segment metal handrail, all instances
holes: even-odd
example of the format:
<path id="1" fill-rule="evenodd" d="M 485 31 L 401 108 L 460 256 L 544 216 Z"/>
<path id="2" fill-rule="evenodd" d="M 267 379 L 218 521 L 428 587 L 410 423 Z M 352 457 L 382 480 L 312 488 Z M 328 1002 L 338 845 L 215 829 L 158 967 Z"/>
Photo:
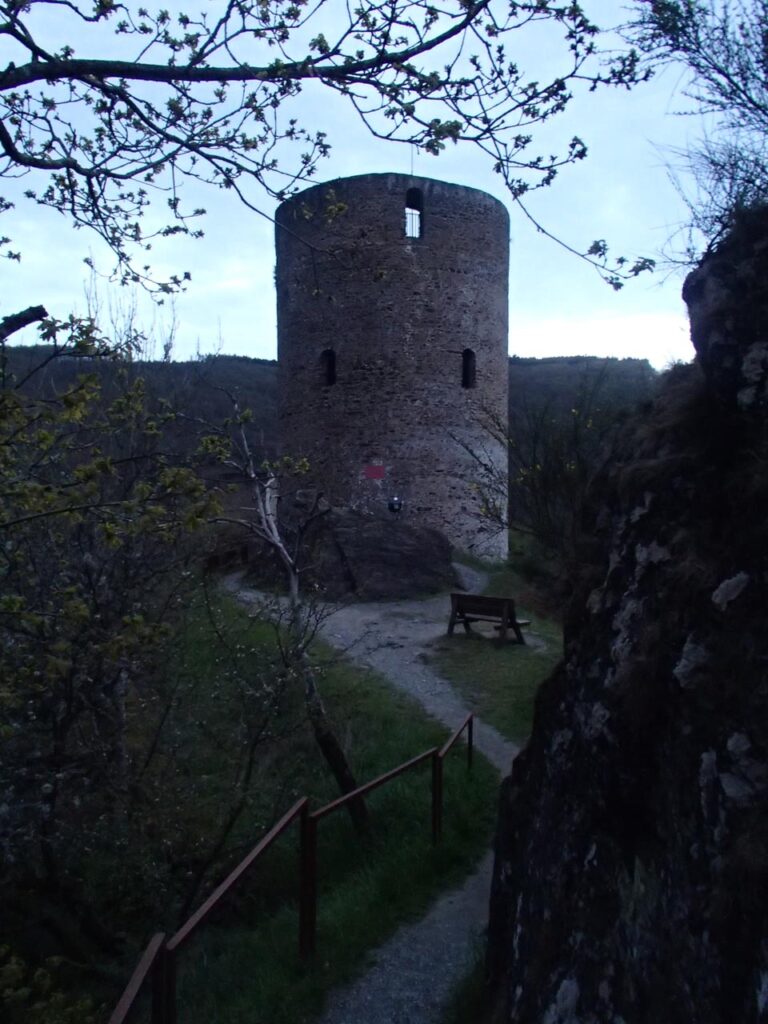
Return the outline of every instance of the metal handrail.
<path id="1" fill-rule="evenodd" d="M 177 1024 L 176 976 L 176 955 L 178 950 L 198 928 L 224 896 L 230 891 L 259 856 L 281 835 L 297 816 L 301 816 L 303 825 L 307 815 L 308 799 L 303 797 L 293 805 L 240 863 L 233 870 L 168 942 L 162 950 L 156 965 L 158 999 L 159 1003 L 156 1020 L 161 1024 Z M 307 929 L 300 922 L 300 935 Z M 302 827 L 302 838 L 306 830 Z"/>
<path id="2" fill-rule="evenodd" d="M 455 732 L 437 752 L 433 761 L 432 778 L 432 837 L 434 846 L 438 843 L 442 835 L 443 817 L 443 766 L 445 757 L 458 740 L 464 730 L 467 729 L 467 771 L 471 770 L 473 757 L 474 719 L 474 714 L 470 712 Z"/>
<path id="3" fill-rule="evenodd" d="M 467 740 L 468 746 L 468 767 L 471 767 L 472 761 L 473 739 L 473 728 L 474 714 L 470 712 L 455 732 L 440 749 L 438 756 L 442 759 L 458 740 L 464 730 L 467 729 L 468 736 Z"/>
<path id="4" fill-rule="evenodd" d="M 304 797 L 295 803 L 214 891 L 201 906 L 172 937 L 167 944 L 167 950 L 172 953 L 182 945 L 205 919 L 221 899 L 238 881 L 260 854 L 267 849 L 305 808 L 308 804 L 308 799 Z"/>
<path id="5" fill-rule="evenodd" d="M 147 977 L 154 966 L 165 940 L 165 933 L 156 933 L 152 938 L 141 957 L 114 1010 L 109 1019 L 108 1024 L 124 1024 L 138 996 Z"/>
<path id="6" fill-rule="evenodd" d="M 321 819 L 342 807 L 348 802 L 365 794 L 420 764 L 428 759 L 432 759 L 434 764 L 438 754 L 438 747 L 433 747 L 404 763 L 309 814 L 302 821 L 302 866 L 300 908 L 300 954 L 303 959 L 308 959 L 314 954 L 316 941 L 317 903 L 317 866 L 318 824 Z M 433 821 L 434 819 L 434 787 L 433 789 Z"/>
<path id="7" fill-rule="evenodd" d="M 311 818 L 318 820 L 338 809 L 357 797 L 361 796 L 396 777 L 437 753 L 438 747 L 433 747 L 406 762 L 348 793 L 338 798 L 310 814 Z"/>
<path id="8" fill-rule="evenodd" d="M 310 813 L 307 797 L 303 797 L 294 804 L 166 943 L 164 932 L 154 935 L 141 958 L 107 1024 L 124 1024 L 148 976 L 152 974 L 153 987 L 152 1024 L 176 1024 L 176 953 L 204 921 L 220 901 L 236 884 L 257 859 L 290 825 L 298 816 L 301 820 L 300 842 L 301 876 L 299 916 L 299 946 L 301 956 L 305 958 L 314 954 L 317 910 L 317 830 L 319 821 L 342 807 L 429 759 L 432 763 L 432 834 L 434 843 L 438 843 L 442 830 L 443 764 L 445 756 L 467 729 L 468 769 L 472 766 L 473 738 L 473 714 L 469 713 L 454 734 L 439 748 L 435 746 Z"/>

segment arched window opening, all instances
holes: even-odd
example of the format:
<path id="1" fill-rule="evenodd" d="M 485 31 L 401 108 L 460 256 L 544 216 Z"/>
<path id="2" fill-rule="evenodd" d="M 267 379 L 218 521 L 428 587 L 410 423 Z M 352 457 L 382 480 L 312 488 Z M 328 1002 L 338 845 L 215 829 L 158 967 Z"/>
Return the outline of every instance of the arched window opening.
<path id="1" fill-rule="evenodd" d="M 461 383 L 463 388 L 474 388 L 476 385 L 476 359 L 474 351 L 468 348 L 463 350 L 462 355 L 462 372 Z"/>
<path id="2" fill-rule="evenodd" d="M 336 352 L 331 349 L 327 349 L 322 352 L 320 357 L 321 377 L 323 385 L 330 386 L 336 384 Z"/>
<path id="3" fill-rule="evenodd" d="M 423 200 L 421 189 L 416 188 L 407 189 L 405 207 L 405 236 L 408 238 L 418 238 L 422 236 Z"/>

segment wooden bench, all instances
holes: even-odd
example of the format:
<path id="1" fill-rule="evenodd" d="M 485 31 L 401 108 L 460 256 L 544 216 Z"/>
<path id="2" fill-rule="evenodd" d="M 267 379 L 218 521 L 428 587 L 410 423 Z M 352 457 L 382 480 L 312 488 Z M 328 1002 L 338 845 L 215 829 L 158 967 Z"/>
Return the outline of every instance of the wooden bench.
<path id="1" fill-rule="evenodd" d="M 483 621 L 495 623 L 502 641 L 506 640 L 508 629 L 512 630 L 518 643 L 525 644 L 520 626 L 530 625 L 530 620 L 517 620 L 515 605 L 513 598 L 459 593 L 451 593 L 451 612 L 448 627 L 448 635 L 452 637 L 455 624 L 460 621 L 466 632 L 471 632 L 471 622 Z"/>

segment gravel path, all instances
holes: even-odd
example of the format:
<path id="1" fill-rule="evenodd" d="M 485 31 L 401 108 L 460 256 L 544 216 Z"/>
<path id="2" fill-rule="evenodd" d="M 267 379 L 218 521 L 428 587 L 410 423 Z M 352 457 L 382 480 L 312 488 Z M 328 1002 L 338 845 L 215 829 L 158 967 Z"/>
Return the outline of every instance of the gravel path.
<path id="1" fill-rule="evenodd" d="M 359 979 L 330 995 L 319 1024 L 438 1024 L 454 987 L 471 964 L 486 924 L 493 858 L 490 850 L 462 885 L 441 895 L 420 921 L 402 927 L 372 955 L 373 965 Z M 454 729 L 469 710 L 450 685 L 424 661 L 430 644 L 445 633 L 450 608 L 445 594 L 425 600 L 359 604 L 339 609 L 323 625 L 323 635 L 332 645 L 346 649 L 349 657 L 376 670 L 398 688 L 417 698 L 428 713 Z M 492 727 L 475 719 L 475 745 L 505 775 L 519 749 Z M 481 573 L 457 565 L 464 589 L 480 591 L 485 583 Z"/>
<path id="2" fill-rule="evenodd" d="M 454 988 L 471 967 L 486 926 L 493 856 L 490 850 L 484 857 L 473 874 L 460 887 L 444 893 L 421 920 L 401 927 L 387 942 L 372 954 L 373 965 L 358 979 L 344 988 L 330 992 L 320 1024 L 439 1024 Z"/>
<path id="3" fill-rule="evenodd" d="M 386 943 L 371 954 L 371 968 L 353 983 L 330 993 L 319 1024 L 439 1024 L 452 990 L 470 966 L 486 923 L 493 857 L 490 850 L 462 885 L 441 895 L 421 920 L 401 927 Z M 345 651 L 350 659 L 374 669 L 398 688 L 416 698 L 428 713 L 453 730 L 469 710 L 450 685 L 425 662 L 431 644 L 445 634 L 450 607 L 446 594 L 427 599 L 347 605 L 336 610 L 324 622 L 320 631 L 327 642 Z M 475 745 L 506 776 L 519 749 L 495 729 L 475 718 Z M 455 567 L 464 588 L 478 592 L 484 585 L 484 575 L 461 565 Z M 226 586 L 247 601 L 249 594 L 236 577 L 228 577 Z"/>
<path id="4" fill-rule="evenodd" d="M 437 674 L 426 661 L 431 643 L 445 635 L 450 607 L 446 594 L 441 594 L 427 599 L 357 604 L 341 607 L 324 621 L 320 632 L 330 644 L 346 651 L 351 659 L 374 669 L 397 687 L 417 699 L 429 714 L 453 730 L 457 727 L 469 709 L 447 681 Z M 506 775 L 518 748 L 491 726 L 475 719 L 475 745 L 497 768 L 502 775 Z M 465 590 L 479 592 L 484 585 L 484 575 L 466 567 L 456 565 Z"/>

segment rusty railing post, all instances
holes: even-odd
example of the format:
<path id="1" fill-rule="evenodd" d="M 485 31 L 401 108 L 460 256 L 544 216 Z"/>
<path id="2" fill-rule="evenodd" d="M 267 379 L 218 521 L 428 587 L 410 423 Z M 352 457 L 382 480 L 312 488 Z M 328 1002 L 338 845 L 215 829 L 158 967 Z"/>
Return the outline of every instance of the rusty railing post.
<path id="1" fill-rule="evenodd" d="M 176 1024 L 177 1019 L 176 1008 L 176 954 L 166 946 L 160 951 L 153 970 L 152 987 L 152 1024 Z"/>
<path id="2" fill-rule="evenodd" d="M 443 774 L 443 760 L 439 751 L 435 751 L 432 758 L 432 839 L 433 845 L 437 845 L 440 840 L 442 831 Z"/>
<path id="3" fill-rule="evenodd" d="M 152 996 L 151 1007 L 151 1024 L 164 1024 L 164 1013 L 163 1009 L 164 993 L 164 949 L 160 951 L 153 966 L 151 982 L 151 992 Z"/>
<path id="4" fill-rule="evenodd" d="M 473 716 L 468 719 L 467 744 L 467 767 L 468 771 L 472 769 L 473 759 L 473 744 L 474 722 L 474 718 Z"/>
<path id="5" fill-rule="evenodd" d="M 300 887 L 299 930 L 299 948 L 300 956 L 304 961 L 314 955 L 316 942 L 317 890 L 317 819 L 312 816 L 305 805 L 301 814 L 300 851 L 301 876 Z"/>

